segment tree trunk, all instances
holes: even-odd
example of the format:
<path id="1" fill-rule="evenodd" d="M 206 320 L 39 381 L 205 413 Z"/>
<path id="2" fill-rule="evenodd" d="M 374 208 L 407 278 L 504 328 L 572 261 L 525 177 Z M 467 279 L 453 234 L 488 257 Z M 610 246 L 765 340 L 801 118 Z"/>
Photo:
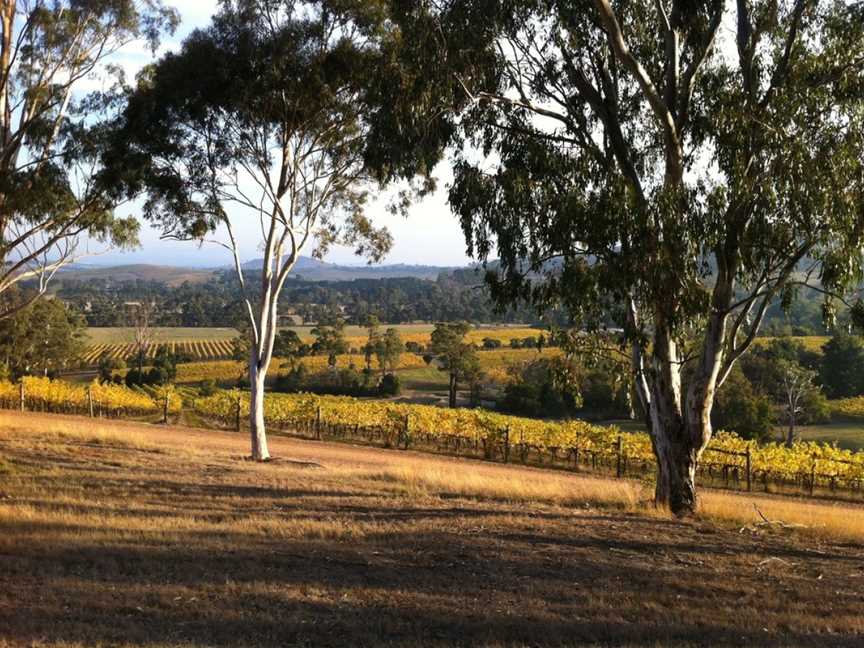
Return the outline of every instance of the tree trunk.
<path id="1" fill-rule="evenodd" d="M 794 413 L 790 414 L 786 443 L 787 447 L 792 447 L 794 443 L 795 437 L 796 417 Z"/>
<path id="2" fill-rule="evenodd" d="M 655 499 L 657 505 L 667 507 L 675 515 L 681 517 L 695 514 L 698 504 L 695 481 L 696 471 L 698 464 L 698 449 L 689 441 L 692 437 L 680 421 L 669 421 L 663 425 L 657 425 L 655 420 L 654 431 L 654 447 L 658 466 Z"/>
<path id="3" fill-rule="evenodd" d="M 455 375 L 451 374 L 449 378 L 449 408 L 456 408 L 457 382 Z"/>
<path id="4" fill-rule="evenodd" d="M 682 387 L 680 354 L 673 337 L 660 331 L 655 335 L 650 386 L 650 423 L 653 445 L 658 467 L 655 495 L 655 501 L 658 506 L 668 507 L 673 514 L 680 517 L 696 514 L 698 506 L 695 479 L 699 459 L 712 434 L 710 416 L 721 355 L 715 345 L 706 342 L 701 358 L 689 380 L 689 385 L 685 395 Z M 713 321 L 709 326 L 709 342 L 712 327 L 718 324 Z"/>
<path id="5" fill-rule="evenodd" d="M 267 442 L 264 415 L 264 400 L 266 372 L 259 370 L 257 360 L 253 358 L 250 362 L 250 385 L 251 389 L 250 406 L 250 426 L 252 459 L 256 461 L 267 461 L 270 457 Z"/>

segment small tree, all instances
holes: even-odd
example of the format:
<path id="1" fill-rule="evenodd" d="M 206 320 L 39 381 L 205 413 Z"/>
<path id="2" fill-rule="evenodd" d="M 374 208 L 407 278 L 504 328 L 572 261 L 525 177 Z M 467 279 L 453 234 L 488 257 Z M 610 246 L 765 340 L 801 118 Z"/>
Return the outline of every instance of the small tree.
<path id="1" fill-rule="evenodd" d="M 341 321 L 331 326 L 325 325 L 320 325 L 312 329 L 311 333 L 316 339 L 312 346 L 313 351 L 320 354 L 326 354 L 328 359 L 328 365 L 332 371 L 335 369 L 337 364 L 338 355 L 348 353 L 349 346 L 344 334 L 344 322 Z"/>
<path id="2" fill-rule="evenodd" d="M 151 325 L 151 320 L 153 308 L 151 303 L 143 301 L 133 305 L 133 309 L 129 316 L 130 325 L 133 329 L 134 336 L 133 345 L 133 353 L 132 357 L 139 375 L 143 375 L 143 368 L 150 350 L 153 340 L 154 335 Z"/>
<path id="3" fill-rule="evenodd" d="M 791 447 L 796 437 L 796 423 L 799 416 L 803 411 L 802 407 L 804 399 L 811 393 L 817 390 L 814 384 L 817 372 L 790 361 L 783 361 L 781 370 L 785 413 L 787 418 L 788 428 L 786 439 L 786 444 Z"/>
<path id="4" fill-rule="evenodd" d="M 377 261 L 392 244 L 387 230 L 374 228 L 363 209 L 371 181 L 364 160 L 368 129 L 367 84 L 377 52 L 371 37 L 381 17 L 377 7 L 362 2 L 332 3 L 319 0 L 224 0 L 210 26 L 189 36 L 178 54 L 170 54 L 144 73 L 116 132 L 115 145 L 105 163 L 123 177 L 128 194 L 148 193 L 144 215 L 161 224 L 166 238 L 216 242 L 231 252 L 252 340 L 248 364 L 251 393 L 250 421 L 252 457 L 258 461 L 269 458 L 264 418 L 265 379 L 272 359 L 278 320 L 278 303 L 285 282 L 305 248 L 320 258 L 334 242 L 353 246 L 357 253 Z M 260 231 L 263 259 L 254 273 L 242 264 L 237 228 Z M 213 240 L 216 231 L 225 233 L 224 238 Z"/>
<path id="5" fill-rule="evenodd" d="M 401 355 L 405 350 L 405 346 L 397 329 L 391 327 L 387 329 L 384 335 L 379 338 L 375 347 L 375 353 L 383 379 L 387 371 L 391 372 L 395 371 L 398 366 Z"/>
<path id="6" fill-rule="evenodd" d="M 84 349 L 84 319 L 59 300 L 42 300 L 33 302 L 25 293 L 19 298 L 28 305 L 21 309 L 13 309 L 9 316 L 0 320 L 0 357 L 12 379 L 24 375 L 37 375 L 50 376 L 78 364 Z"/>
<path id="7" fill-rule="evenodd" d="M 308 350 L 308 346 L 303 343 L 296 331 L 290 330 L 282 330 L 277 333 L 274 343 L 273 353 L 274 357 L 283 358 L 287 360 L 290 367 L 294 368 L 297 359 L 305 355 Z M 244 358 L 249 356 L 247 352 Z"/>
<path id="8" fill-rule="evenodd" d="M 464 339 L 471 327 L 466 323 L 437 323 L 432 333 L 429 348 L 439 363 L 440 370 L 448 373 L 449 379 L 449 407 L 456 408 L 457 394 L 459 383 L 468 378 L 475 381 L 479 375 L 479 361 L 472 345 L 464 343 Z"/>
<path id="9" fill-rule="evenodd" d="M 99 382 L 104 384 L 114 382 L 115 380 L 115 371 L 119 371 L 126 368 L 126 363 L 120 358 L 113 357 L 109 353 L 105 353 L 100 356 L 98 363 L 98 378 Z"/>
<path id="10" fill-rule="evenodd" d="M 380 343 L 380 323 L 379 318 L 375 315 L 369 315 L 366 320 L 367 337 L 367 341 L 363 348 L 365 365 L 364 374 L 367 379 L 372 375 L 372 360 Z"/>
<path id="11" fill-rule="evenodd" d="M 858 336 L 839 334 L 831 338 L 822 348 L 823 353 L 820 366 L 821 382 L 828 398 L 843 398 L 856 396 L 864 393 L 864 344 Z"/>

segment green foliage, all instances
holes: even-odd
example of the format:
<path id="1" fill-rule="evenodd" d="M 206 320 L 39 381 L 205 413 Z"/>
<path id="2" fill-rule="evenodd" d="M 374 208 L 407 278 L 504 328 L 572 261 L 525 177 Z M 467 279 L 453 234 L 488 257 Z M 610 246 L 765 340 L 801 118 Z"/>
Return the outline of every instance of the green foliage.
<path id="1" fill-rule="evenodd" d="M 25 375 L 53 376 L 61 371 L 70 369 L 77 364 L 84 349 L 84 319 L 59 300 L 42 300 L 31 302 L 29 295 L 22 294 L 14 301 L 6 300 L 12 315 L 0 320 L 0 360 L 11 378 L 16 379 Z M 16 309 L 15 303 L 30 303 L 21 309 Z"/>
<path id="2" fill-rule="evenodd" d="M 312 329 L 311 334 L 316 338 L 311 347 L 312 351 L 317 354 L 326 354 L 328 357 L 328 365 L 332 368 L 336 368 L 337 356 L 348 352 L 349 346 L 345 338 L 344 331 L 344 323 L 340 321 L 331 326 L 325 325 L 320 325 Z"/>
<path id="3" fill-rule="evenodd" d="M 378 393 L 382 396 L 394 396 L 399 395 L 401 391 L 401 387 L 399 379 L 394 373 L 387 373 L 382 378 L 378 385 Z"/>
<path id="4" fill-rule="evenodd" d="M 99 358 L 98 365 L 98 376 L 99 382 L 105 384 L 111 382 L 117 382 L 118 378 L 114 372 L 119 371 L 126 368 L 126 362 L 120 358 L 116 358 L 106 353 Z"/>
<path id="5" fill-rule="evenodd" d="M 376 342 L 375 349 L 375 353 L 381 372 L 386 376 L 387 372 L 392 373 L 398 366 L 401 355 L 405 350 L 405 346 L 397 329 L 391 327 L 387 329 L 383 336 L 380 336 Z"/>
<path id="6" fill-rule="evenodd" d="M 138 385 L 165 385 L 175 382 L 177 371 L 177 357 L 166 345 L 159 345 L 153 359 L 149 363 L 149 368 L 140 368 L 134 367 L 127 372 L 125 382 L 127 386 Z"/>
<path id="7" fill-rule="evenodd" d="M 280 330 L 275 337 L 273 353 L 274 357 L 289 359 L 292 362 L 299 358 L 308 355 L 311 350 L 308 344 L 303 343 L 298 334 L 292 330 Z"/>
<path id="8" fill-rule="evenodd" d="M 581 388 L 582 369 L 561 358 L 543 358 L 511 369 L 515 381 L 506 386 L 503 397 L 497 405 L 503 411 L 515 414 L 536 417 L 568 417 L 573 416 L 582 409 L 583 403 Z"/>
<path id="9" fill-rule="evenodd" d="M 479 359 L 473 345 L 465 343 L 464 339 L 471 327 L 466 323 L 438 323 L 431 334 L 429 349 L 431 353 L 430 361 L 434 358 L 438 363 L 440 370 L 449 373 L 449 401 L 450 407 L 456 407 L 456 396 L 460 381 L 469 384 L 472 405 L 479 401 L 479 387 L 482 376 Z"/>
<path id="10" fill-rule="evenodd" d="M 777 416 L 775 407 L 770 397 L 754 388 L 740 367 L 735 367 L 718 392 L 712 412 L 712 423 L 716 429 L 729 430 L 744 438 L 765 441 L 770 439 Z"/>
<path id="11" fill-rule="evenodd" d="M 820 376 L 824 391 L 827 397 L 833 399 L 850 397 L 864 394 L 864 345 L 860 338 L 842 334 L 837 334 L 823 346 L 823 352 Z"/>
<path id="12" fill-rule="evenodd" d="M 127 247 L 137 241 L 138 222 L 134 219 L 114 216 L 116 202 L 111 183 L 97 181 L 100 154 L 106 147 L 106 126 L 120 107 L 124 91 L 122 69 L 108 60 L 119 48 L 142 39 L 156 49 L 161 33 L 172 31 L 177 21 L 176 11 L 166 9 L 160 0 L 111 0 L 24 2 L 12 0 L 3 6 L 10 11 L 11 24 L 0 36 L 5 68 L 0 76 L 0 130 L 5 134 L 0 142 L 0 228 L 4 232 L 0 250 L 0 292 L 27 278 L 35 278 L 39 289 L 29 296 L 31 301 L 43 293 L 57 268 L 77 258 L 79 237 L 85 235 L 97 243 Z M 98 76 L 102 79 L 101 90 L 86 93 L 86 80 Z"/>

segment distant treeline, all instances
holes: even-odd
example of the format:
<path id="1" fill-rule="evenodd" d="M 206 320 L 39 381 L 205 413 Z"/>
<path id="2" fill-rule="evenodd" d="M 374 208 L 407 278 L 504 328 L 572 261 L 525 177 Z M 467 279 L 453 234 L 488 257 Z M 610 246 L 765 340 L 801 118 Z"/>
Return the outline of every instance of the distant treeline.
<path id="1" fill-rule="evenodd" d="M 364 324 L 370 314 L 377 315 L 381 321 L 394 324 L 422 321 L 453 321 L 523 323 L 538 322 L 537 312 L 527 307 L 514 308 L 497 313 L 480 274 L 469 268 L 441 274 L 435 281 L 411 278 L 360 279 L 332 282 L 312 282 L 294 279 L 287 281 L 280 304 L 280 316 L 292 316 L 304 323 L 317 323 L 339 318 L 350 324 Z M 129 325 L 129 312 L 138 304 L 145 303 L 153 306 L 150 323 L 155 326 L 232 327 L 243 323 L 244 311 L 236 281 L 232 275 L 224 272 L 205 282 L 171 286 L 155 281 L 113 281 L 109 279 L 64 280 L 56 296 L 83 314 L 90 327 Z M 555 311 L 545 316 L 546 323 L 566 324 L 564 316 Z M 249 285 L 255 285 L 253 276 Z"/>

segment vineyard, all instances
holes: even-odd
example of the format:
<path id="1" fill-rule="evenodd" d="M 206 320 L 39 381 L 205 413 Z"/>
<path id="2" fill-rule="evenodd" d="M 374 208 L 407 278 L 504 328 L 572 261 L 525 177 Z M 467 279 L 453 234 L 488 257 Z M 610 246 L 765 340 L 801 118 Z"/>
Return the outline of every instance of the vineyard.
<path id="1" fill-rule="evenodd" d="M 241 375 L 245 375 L 246 367 L 242 362 L 224 360 L 206 362 L 202 361 L 178 364 L 177 382 L 183 384 L 199 383 L 209 379 L 219 383 L 235 382 Z M 531 349 L 499 349 L 478 353 L 481 366 L 491 381 L 503 382 L 508 380 L 506 368 L 538 357 L 538 351 Z M 396 370 L 405 370 L 423 368 L 428 366 L 422 356 L 414 353 L 402 353 Z M 353 365 L 358 370 L 365 367 L 365 356 L 358 354 L 342 354 L 337 356 L 337 368 L 346 368 Z M 318 372 L 327 368 L 328 357 L 320 355 L 301 358 L 295 363 L 302 364 L 311 372 Z M 269 371 L 270 375 L 275 375 L 290 368 L 289 360 L 274 358 Z M 561 352 L 557 349 L 546 349 L 543 354 L 555 355 Z M 377 370 L 377 362 L 373 358 L 372 365 Z"/>
<path id="2" fill-rule="evenodd" d="M 554 422 L 504 415 L 480 409 L 447 409 L 430 406 L 307 394 L 270 394 L 265 402 L 265 417 L 269 425 L 285 431 L 381 444 L 387 447 L 427 449 L 508 462 L 512 461 L 553 467 L 614 473 L 618 477 L 651 475 L 654 471 L 654 460 L 649 435 L 642 433 L 624 433 L 614 427 L 597 425 L 577 420 Z M 172 387 L 131 388 L 110 384 L 83 385 L 29 376 L 18 383 L 0 381 L 0 408 L 118 418 L 179 414 L 185 403 L 199 416 L 218 425 L 239 428 L 249 413 L 248 392 L 221 390 L 210 396 L 200 397 L 195 390 Z M 747 490 L 761 488 L 768 492 L 771 485 L 790 486 L 810 493 L 841 490 L 861 494 L 864 483 L 864 455 L 830 445 L 798 441 L 791 447 L 775 443 L 758 445 L 726 432 L 717 433 L 700 461 L 701 480 Z"/>
<path id="3" fill-rule="evenodd" d="M 140 417 L 161 413 L 180 413 L 184 393 L 173 387 L 153 387 L 129 388 L 121 385 L 93 383 L 88 385 L 83 385 L 37 377 L 25 377 L 18 384 L 0 380 L 0 408 L 67 414 L 78 414 L 116 418 Z"/>
<path id="4" fill-rule="evenodd" d="M 155 341 L 148 346 L 147 356 L 153 358 L 160 347 L 166 347 L 176 354 L 190 358 L 193 362 L 222 360 L 229 359 L 233 353 L 233 339 L 239 334 L 232 329 L 158 328 L 153 330 Z M 104 329 L 87 329 L 90 342 L 82 358 L 85 366 L 95 366 L 102 357 L 125 360 L 135 353 L 132 328 L 108 328 Z M 466 342 L 481 345 L 484 339 L 488 338 L 500 341 L 505 347 L 511 340 L 537 336 L 544 333 L 537 329 L 518 327 L 473 328 L 466 336 Z M 432 325 L 402 325 L 396 327 L 404 343 L 413 342 L 424 346 L 429 344 Z M 346 341 L 351 349 L 360 350 L 369 338 L 364 328 L 353 326 L 346 330 Z M 291 327 L 305 344 L 315 341 L 309 327 Z M 355 353 L 353 358 L 344 362 L 346 367 L 351 361 L 362 365 L 362 355 Z M 500 349 L 495 353 L 514 353 L 518 356 L 523 350 Z"/>
<path id="5" fill-rule="evenodd" d="M 146 357 L 153 358 L 160 347 L 166 347 L 174 354 L 200 361 L 215 360 L 230 358 L 233 353 L 233 344 L 231 340 L 223 339 L 175 341 L 150 344 L 147 348 Z M 89 347 L 83 356 L 84 364 L 88 366 L 95 366 L 102 357 L 120 360 L 125 360 L 135 354 L 136 348 L 133 343 L 127 344 L 99 344 Z"/>
<path id="6" fill-rule="evenodd" d="M 550 422 L 504 415 L 477 409 L 448 409 L 412 404 L 399 404 L 330 396 L 273 394 L 266 401 L 265 417 L 271 426 L 294 432 L 382 444 L 387 447 L 431 449 L 507 462 L 513 461 L 577 470 L 606 471 L 619 477 L 651 475 L 654 471 L 654 458 L 649 435 L 642 433 L 624 433 L 614 427 L 594 425 L 582 421 Z M 751 490 L 758 488 L 768 491 L 773 486 L 792 487 L 809 493 L 844 490 L 860 495 L 864 484 L 864 453 L 856 453 L 830 445 L 797 441 L 791 448 L 775 443 L 756 445 L 730 433 L 718 432 L 703 456 L 700 465 L 700 479 L 716 485 Z M 193 408 L 201 416 L 227 426 L 237 426 L 248 414 L 248 396 L 238 391 L 223 391 L 209 397 L 193 400 Z"/>

